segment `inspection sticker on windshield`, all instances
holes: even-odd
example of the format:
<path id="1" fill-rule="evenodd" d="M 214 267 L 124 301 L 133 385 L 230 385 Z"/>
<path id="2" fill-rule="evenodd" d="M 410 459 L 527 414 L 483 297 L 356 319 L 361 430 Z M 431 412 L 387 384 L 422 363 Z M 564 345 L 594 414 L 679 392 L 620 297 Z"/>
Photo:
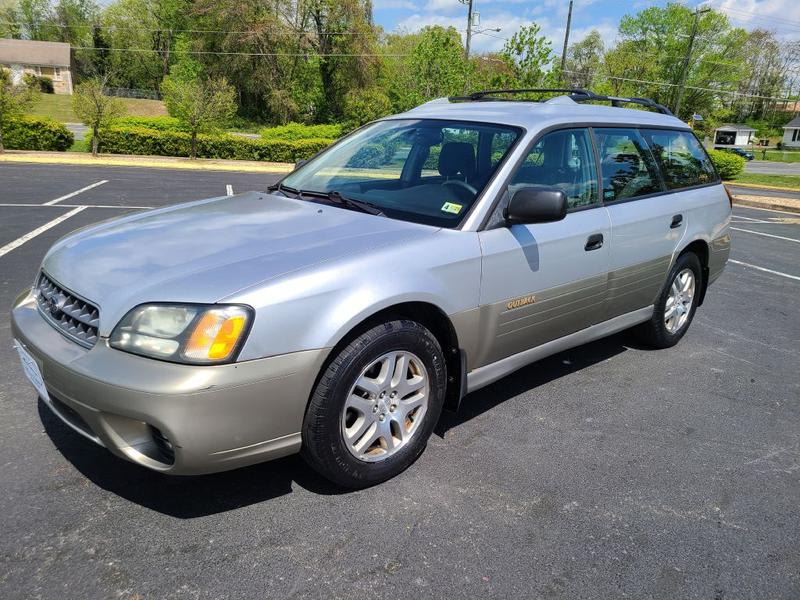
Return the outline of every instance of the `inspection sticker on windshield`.
<path id="1" fill-rule="evenodd" d="M 447 202 L 442 205 L 441 211 L 453 214 L 459 214 L 464 206 L 456 203 Z"/>

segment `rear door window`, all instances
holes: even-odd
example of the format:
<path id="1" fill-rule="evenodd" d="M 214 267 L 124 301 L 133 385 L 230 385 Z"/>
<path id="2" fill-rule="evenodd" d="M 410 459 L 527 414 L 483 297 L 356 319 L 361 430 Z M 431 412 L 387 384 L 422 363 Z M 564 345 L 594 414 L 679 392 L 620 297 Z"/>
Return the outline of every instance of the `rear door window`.
<path id="1" fill-rule="evenodd" d="M 663 191 L 656 163 L 644 138 L 636 128 L 595 128 L 595 133 L 599 152 L 602 177 L 603 201 L 607 203 L 633 198 Z"/>
<path id="2" fill-rule="evenodd" d="M 672 190 L 696 186 L 716 182 L 718 178 L 710 159 L 693 133 L 684 131 L 664 130 L 654 130 L 642 131 L 656 159 L 668 189 Z"/>

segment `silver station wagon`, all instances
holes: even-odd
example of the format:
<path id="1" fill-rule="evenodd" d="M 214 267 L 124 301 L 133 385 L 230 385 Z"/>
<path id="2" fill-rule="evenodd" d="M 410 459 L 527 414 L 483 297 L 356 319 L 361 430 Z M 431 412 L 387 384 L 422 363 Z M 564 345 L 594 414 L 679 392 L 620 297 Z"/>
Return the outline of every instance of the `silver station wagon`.
<path id="1" fill-rule="evenodd" d="M 24 369 L 44 403 L 74 430 L 121 457 L 166 474 L 199 474 L 230 469 L 298 452 L 319 472 L 341 486 L 355 488 L 376 484 L 401 472 L 421 454 L 443 408 L 457 409 L 463 396 L 544 357 L 633 326 L 655 348 L 673 347 L 686 332 L 711 283 L 720 275 L 729 255 L 731 201 L 707 154 L 689 127 L 649 99 L 601 97 L 584 90 L 534 90 L 548 101 L 529 101 L 516 89 L 438 100 L 362 127 L 293 171 L 267 191 L 197 201 L 128 216 L 76 231 L 57 242 L 46 255 L 32 288 L 19 295 L 12 312 L 13 333 Z"/>

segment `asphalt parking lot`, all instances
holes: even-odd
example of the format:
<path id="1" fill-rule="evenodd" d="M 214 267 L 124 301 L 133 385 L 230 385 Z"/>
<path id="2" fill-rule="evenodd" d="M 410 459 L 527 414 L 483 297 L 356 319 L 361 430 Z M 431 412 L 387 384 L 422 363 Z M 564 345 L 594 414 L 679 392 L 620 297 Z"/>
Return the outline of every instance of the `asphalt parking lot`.
<path id="1" fill-rule="evenodd" d="M 57 238 L 78 227 L 147 207 L 241 191 L 264 188 L 278 176 L 143 169 L 0 164 L 0 598 L 373 598 L 406 596 L 425 598 L 637 598 L 768 599 L 800 597 L 800 215 L 735 207 L 732 262 L 710 291 L 687 336 L 673 349 L 651 352 L 625 333 L 551 357 L 467 397 L 460 414 L 446 414 L 422 458 L 400 477 L 372 489 L 343 493 L 317 477 L 297 456 L 214 476 L 169 478 L 119 460 L 66 427 L 39 404 L 12 350 L 7 310 L 20 290 L 31 284 L 43 254 Z"/>

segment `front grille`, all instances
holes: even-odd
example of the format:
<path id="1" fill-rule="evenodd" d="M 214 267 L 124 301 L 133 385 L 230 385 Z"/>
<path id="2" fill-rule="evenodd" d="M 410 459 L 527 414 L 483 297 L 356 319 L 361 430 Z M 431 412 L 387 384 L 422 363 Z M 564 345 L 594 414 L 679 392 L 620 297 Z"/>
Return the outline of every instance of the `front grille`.
<path id="1" fill-rule="evenodd" d="M 37 290 L 37 300 L 39 311 L 50 323 L 66 337 L 87 348 L 93 347 L 97 341 L 99 321 L 99 310 L 96 306 L 65 289 L 48 277 L 45 273 L 41 272 L 36 286 Z"/>

